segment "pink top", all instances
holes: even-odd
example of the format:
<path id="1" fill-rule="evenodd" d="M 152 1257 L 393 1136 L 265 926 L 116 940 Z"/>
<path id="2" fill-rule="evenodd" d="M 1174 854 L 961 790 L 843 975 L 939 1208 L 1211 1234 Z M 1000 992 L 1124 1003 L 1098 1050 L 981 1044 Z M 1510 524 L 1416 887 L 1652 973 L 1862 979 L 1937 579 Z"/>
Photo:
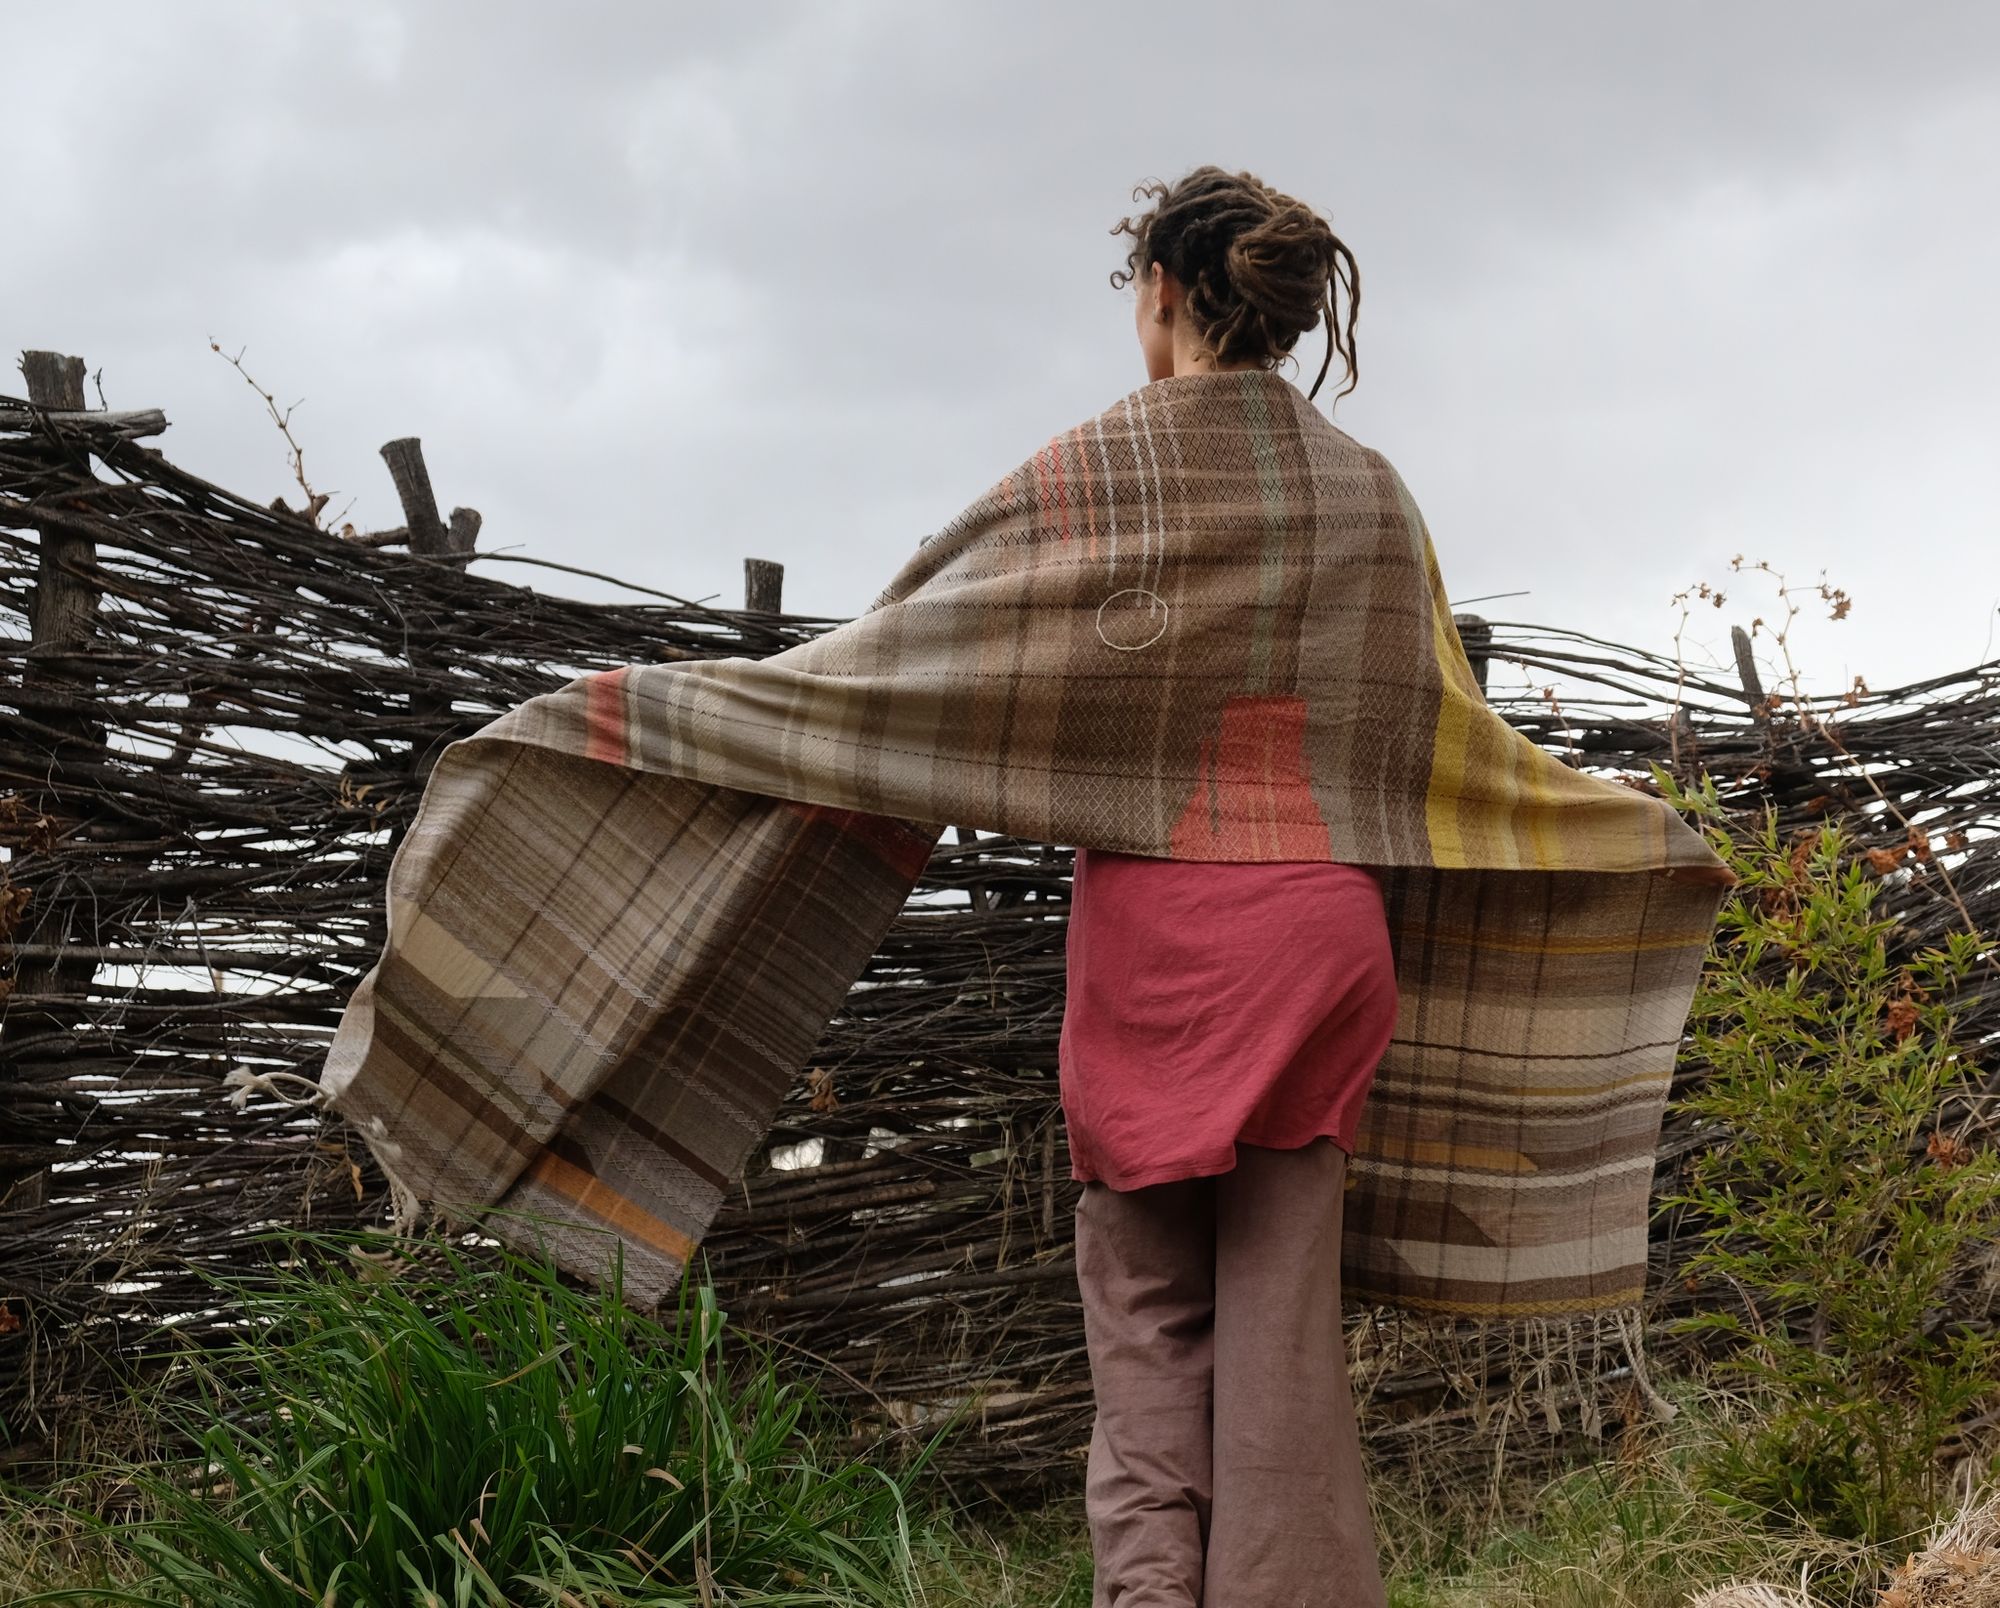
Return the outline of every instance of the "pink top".
<path id="1" fill-rule="evenodd" d="M 1196 862 L 1078 849 L 1067 938 L 1068 993 L 1058 1052 L 1061 1094 L 1069 1135 L 1072 1177 L 1121 1189 L 1230 1170 L 1237 1142 L 1292 1149 L 1326 1134 L 1351 1155 L 1361 1107 L 1394 1028 L 1397 1005 L 1395 976 L 1380 884 L 1365 868 L 1326 862 Z"/>

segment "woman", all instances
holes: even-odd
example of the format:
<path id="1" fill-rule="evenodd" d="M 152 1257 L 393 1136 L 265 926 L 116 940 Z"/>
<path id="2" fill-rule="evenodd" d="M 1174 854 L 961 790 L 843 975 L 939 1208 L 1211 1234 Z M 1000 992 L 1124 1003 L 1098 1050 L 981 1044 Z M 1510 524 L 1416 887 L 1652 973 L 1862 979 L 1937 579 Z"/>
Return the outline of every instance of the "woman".
<path id="1" fill-rule="evenodd" d="M 385 949 L 350 997 L 321 1074 L 322 1098 L 361 1130 L 406 1225 L 430 1202 L 649 1305 L 671 1292 L 812 1050 L 911 892 L 945 823 L 1082 848 L 1063 1087 L 1084 1194 L 1077 1235 L 1100 1417 L 1088 1476 L 1105 1604 L 1239 1608 L 1381 1602 L 1338 1337 L 1339 1293 L 1461 1321 L 1635 1312 L 1644 1287 L 1653 1154 L 1677 1045 L 1728 872 L 1664 801 L 1564 766 L 1487 709 L 1455 631 L 1427 529 L 1401 478 L 1271 367 L 1323 310 L 1352 376 L 1353 261 L 1319 219 L 1248 177 L 1201 168 L 1130 226 L 1151 380 L 1049 440 L 921 544 L 866 613 L 778 655 L 615 666 L 530 699 L 442 751 L 387 876 Z"/>
<path id="2" fill-rule="evenodd" d="M 1384 1601 L 1341 1333 L 1340 1250 L 1343 1187 L 1362 1101 L 1393 1030 L 1398 996 L 1380 885 L 1369 871 L 1336 861 L 1196 862 L 1079 848 L 1073 885 L 1060 1067 L 1074 1178 L 1085 1181 L 1076 1212 L 1076 1255 L 1096 1409 L 1084 1488 L 1099 1608 L 1183 1605 L 1375 1604 Z M 1346 248 L 1312 210 L 1249 176 L 1204 166 L 1174 184 L 1149 186 L 1153 210 L 1117 227 L 1135 239 L 1122 280 L 1136 284 L 1136 328 L 1149 379 L 1276 366 L 1324 313 L 1353 380 L 1358 277 Z M 1341 269 L 1349 294 L 1345 329 L 1331 317 Z"/>

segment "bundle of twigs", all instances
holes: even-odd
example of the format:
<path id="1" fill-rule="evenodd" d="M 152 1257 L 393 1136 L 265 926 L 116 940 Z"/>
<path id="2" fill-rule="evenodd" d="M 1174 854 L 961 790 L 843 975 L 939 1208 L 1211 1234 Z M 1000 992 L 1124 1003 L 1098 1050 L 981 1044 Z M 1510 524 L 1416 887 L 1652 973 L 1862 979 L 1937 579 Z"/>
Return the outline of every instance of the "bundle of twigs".
<path id="1" fill-rule="evenodd" d="M 130 416 L 64 414 L 0 399 L 0 842 L 9 852 L 0 918 L 11 989 L 0 1025 L 0 1411 L 9 1439 L 49 1443 L 64 1413 L 115 1385 L 114 1361 L 153 1354 L 159 1324 L 199 1338 L 230 1321 L 204 1306 L 200 1267 L 242 1263 L 248 1230 L 278 1222 L 336 1225 L 372 1217 L 382 1186 L 352 1135 L 264 1091 L 314 1076 L 345 997 L 380 944 L 382 876 L 438 746 L 581 671 L 626 662 L 773 652 L 832 623 L 682 603 L 588 604 L 500 583 L 446 560 L 349 540 L 196 479 L 139 444 Z M 970 1415 L 944 1456 L 949 1475 L 997 1491 L 1077 1477 L 1091 1410 L 1069 1229 L 1074 1203 L 1055 1078 L 1069 856 L 1060 848 L 954 831 L 828 1033 L 704 1251 L 733 1319 L 810 1362 L 863 1429 Z M 1883 893 L 1919 940 L 1969 918 L 1991 931 L 1999 914 L 2000 665 L 1828 706 L 1774 708 L 1758 689 L 1573 633 L 1500 625 L 1489 648 L 1496 706 L 1538 743 L 1641 784 L 1652 761 L 1685 776 L 1704 766 L 1737 802 L 1770 801 L 1788 826 L 1837 819 L 1897 862 Z M 1356 1328 L 1355 1368 L 1378 1452 L 1423 1444 L 1427 1458 L 1539 1457 L 1629 1407 L 1625 1349 L 1589 1335 L 1566 1385 L 1550 1384 L 1545 1359 L 1380 1320 Z M 52 570 L 87 589 L 95 612 L 66 634 L 43 606 Z M 1676 1225 L 1663 1222 L 1654 1247 L 1664 1312 L 1675 1308 Z M 1989 986 L 1969 1005 L 1974 1039 L 1991 1042 L 2000 992 Z M 1697 1136 L 1670 1123 L 1659 1176 L 1667 1184 Z"/>

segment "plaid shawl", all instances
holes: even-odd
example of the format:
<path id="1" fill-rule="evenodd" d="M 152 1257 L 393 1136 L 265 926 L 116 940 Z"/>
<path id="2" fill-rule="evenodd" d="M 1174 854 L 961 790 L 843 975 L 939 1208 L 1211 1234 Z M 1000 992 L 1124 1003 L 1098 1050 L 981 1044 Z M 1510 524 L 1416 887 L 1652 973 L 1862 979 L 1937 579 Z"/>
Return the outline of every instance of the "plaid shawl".
<path id="1" fill-rule="evenodd" d="M 1146 385 L 1048 443 L 922 544 L 864 615 L 775 657 L 618 667 L 529 700 L 443 751 L 388 875 L 387 944 L 346 1007 L 322 1077 L 323 1099 L 358 1124 L 390 1177 L 405 1221 L 420 1203 L 505 1212 L 482 1225 L 596 1278 L 622 1241 L 628 1299 L 654 1301 L 670 1290 L 829 1020 L 903 904 L 945 824 L 1194 861 L 1337 860 L 1384 868 L 1403 1004 L 1360 1131 L 1346 1210 L 1344 1282 L 1351 1294 L 1415 1311 L 1494 1318 L 1568 1315 L 1634 1303 L 1643 1285 L 1650 1182 L 1668 1079 L 1727 870 L 1660 799 L 1565 767 L 1489 711 L 1458 640 L 1424 521 L 1392 466 L 1330 423 L 1282 375 L 1255 370 L 1178 376 Z"/>

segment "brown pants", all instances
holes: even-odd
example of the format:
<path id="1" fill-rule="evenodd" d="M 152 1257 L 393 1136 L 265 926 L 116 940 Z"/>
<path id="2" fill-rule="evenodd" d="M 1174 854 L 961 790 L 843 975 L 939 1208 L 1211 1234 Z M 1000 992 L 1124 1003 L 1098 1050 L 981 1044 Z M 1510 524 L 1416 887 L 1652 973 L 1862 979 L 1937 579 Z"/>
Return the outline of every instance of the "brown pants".
<path id="1" fill-rule="evenodd" d="M 1085 1505 L 1095 1563 L 1094 1608 L 1380 1608 L 1385 1603 L 1342 1339 L 1339 1270 L 1345 1153 L 1324 1137 L 1291 1151 L 1239 1144 L 1237 1166 L 1222 1174 L 1121 1191 L 1086 1182 L 1076 1217 L 1077 1262 L 1097 1414 L 1086 1469 Z"/>

